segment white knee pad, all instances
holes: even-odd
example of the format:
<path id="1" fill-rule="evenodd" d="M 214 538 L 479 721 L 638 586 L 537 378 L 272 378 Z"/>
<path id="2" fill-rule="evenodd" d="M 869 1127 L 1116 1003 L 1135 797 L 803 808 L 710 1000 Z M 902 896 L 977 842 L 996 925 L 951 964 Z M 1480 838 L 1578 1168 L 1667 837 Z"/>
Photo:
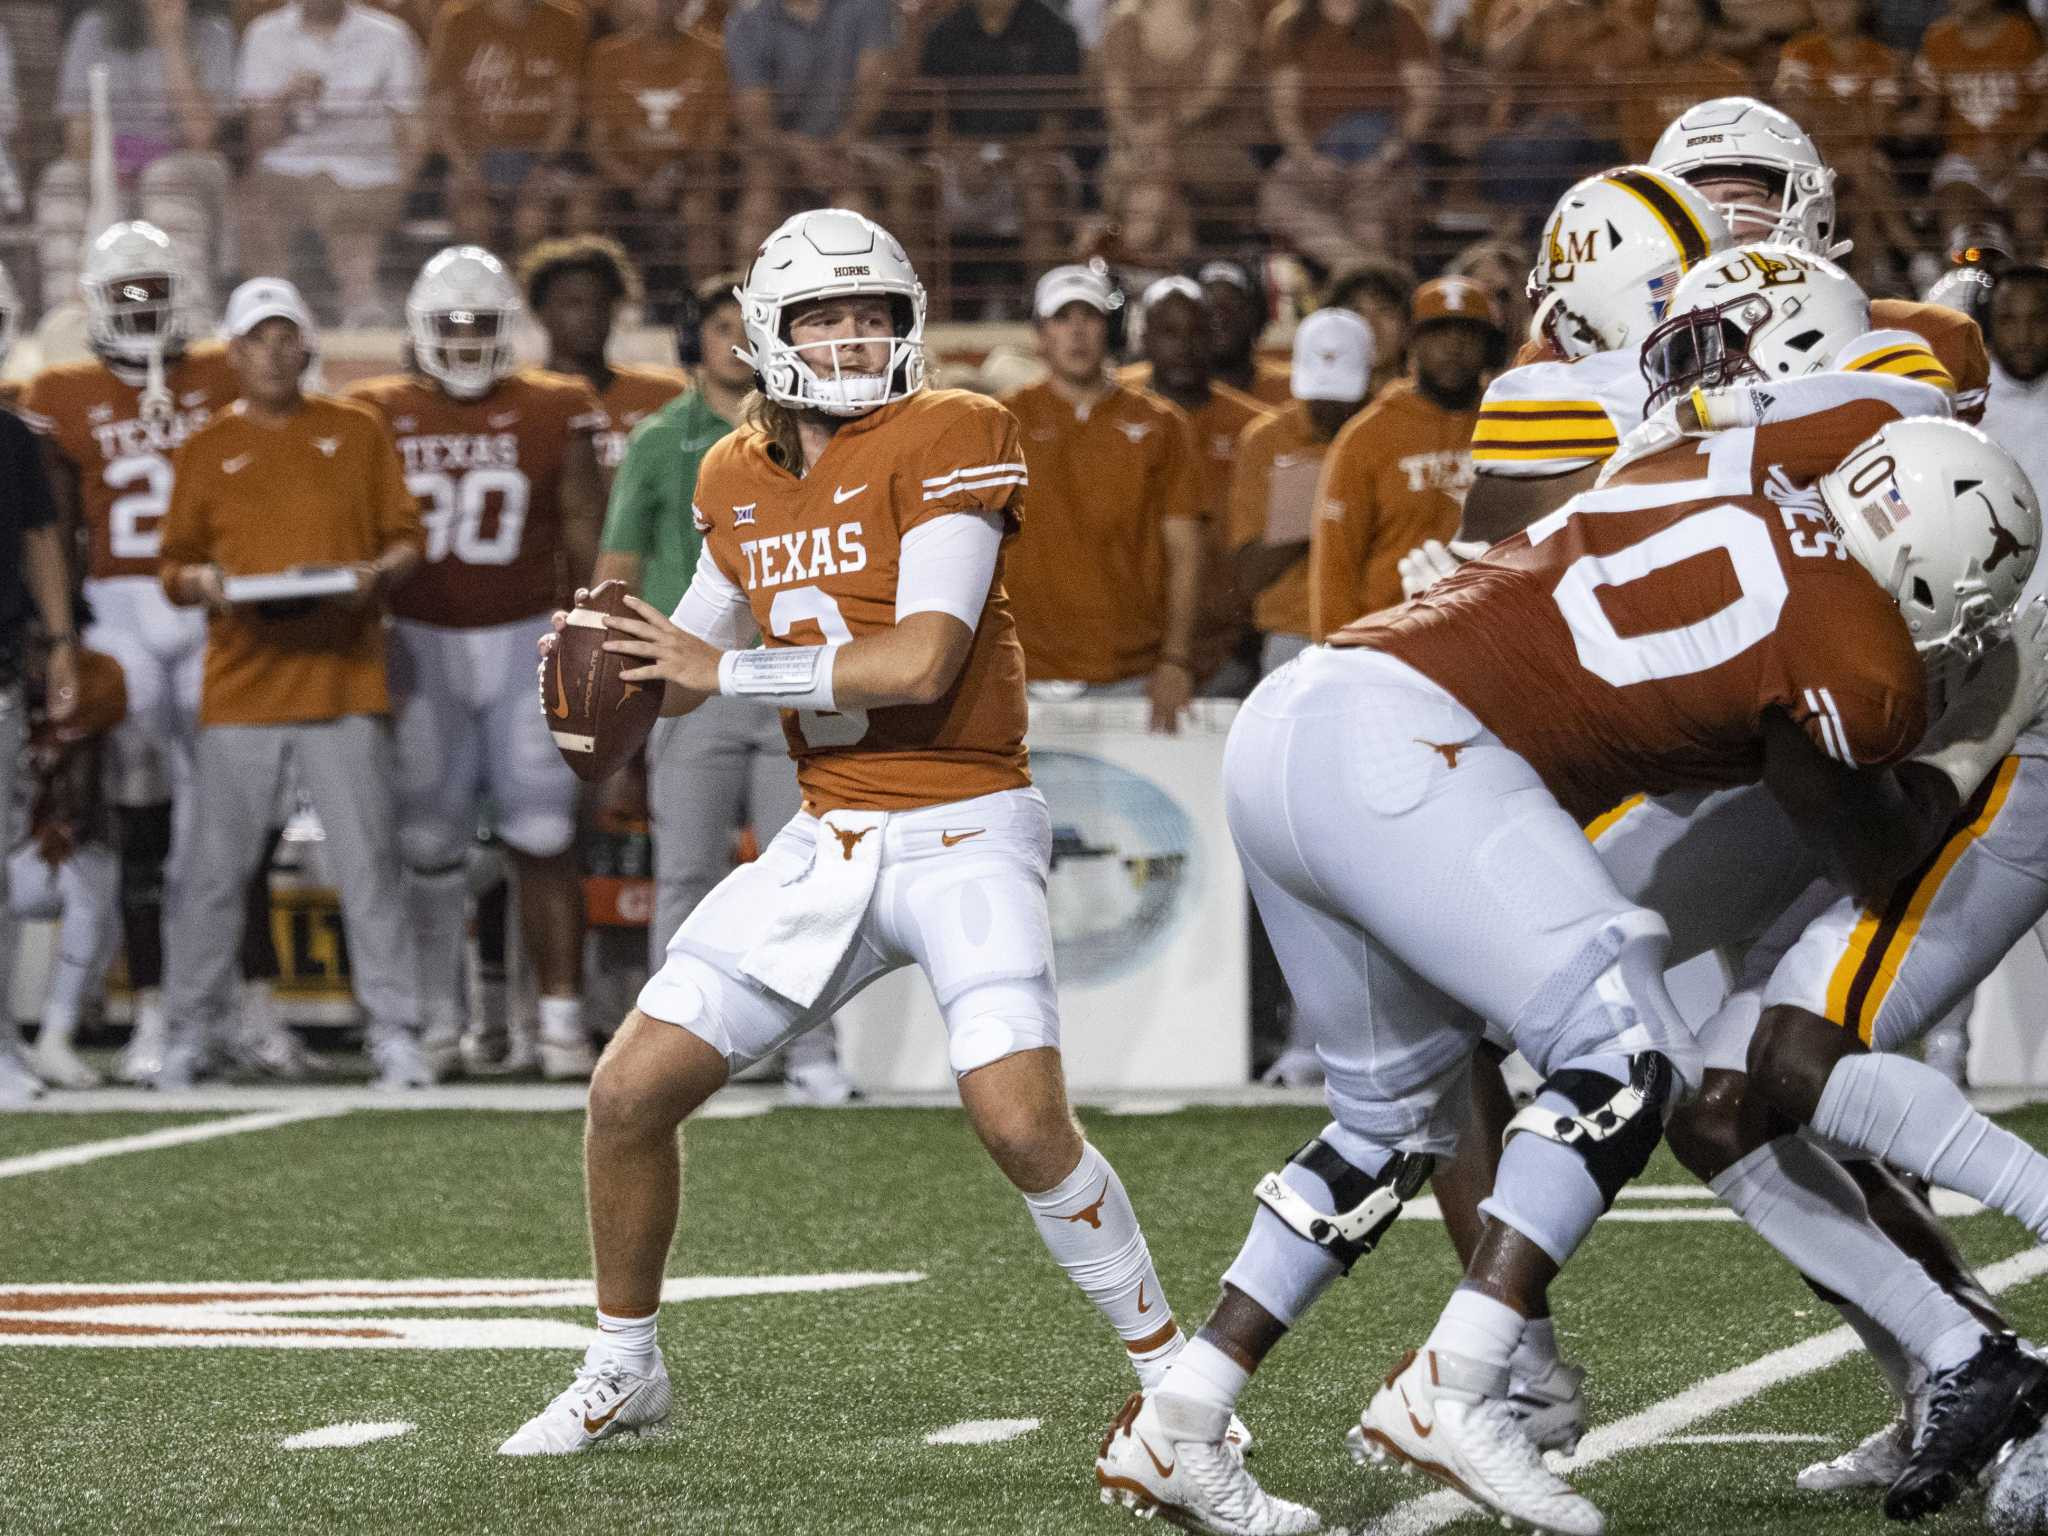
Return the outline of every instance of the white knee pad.
<path id="1" fill-rule="evenodd" d="M 983 982 L 966 987 L 944 1008 L 949 1040 L 949 1064 L 957 1077 L 1019 1052 L 1046 1047 L 1057 1049 L 1060 1037 L 1056 995 L 1049 976 L 1042 974 L 1028 980 Z"/>
<path id="2" fill-rule="evenodd" d="M 432 872 L 464 867 L 474 839 L 463 825 L 442 819 L 421 817 L 402 821 L 398 830 L 399 848 L 402 862 L 408 870 Z"/>
<path id="3" fill-rule="evenodd" d="M 642 987 L 635 1006 L 648 1017 L 679 1027 L 713 1047 L 735 1071 L 767 1055 L 783 1043 L 778 1038 L 771 1045 L 759 1039 L 739 1040 L 742 1031 L 734 1028 L 736 1012 L 752 1001 L 738 982 L 701 957 L 686 951 L 671 950 L 661 968 Z"/>
<path id="4" fill-rule="evenodd" d="M 575 823 L 573 812 L 536 809 L 528 809 L 511 815 L 501 814 L 497 819 L 496 833 L 504 843 L 521 854 L 538 859 L 550 858 L 567 850 L 574 839 Z"/>

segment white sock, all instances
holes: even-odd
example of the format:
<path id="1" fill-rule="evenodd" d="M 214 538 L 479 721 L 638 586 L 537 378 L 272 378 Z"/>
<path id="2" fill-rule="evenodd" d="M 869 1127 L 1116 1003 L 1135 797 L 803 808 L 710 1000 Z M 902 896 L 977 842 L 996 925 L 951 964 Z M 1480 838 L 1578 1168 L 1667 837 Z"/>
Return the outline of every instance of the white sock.
<path id="1" fill-rule="evenodd" d="M 1813 1130 L 1920 1176 L 1931 1184 L 1961 1192 L 2022 1222 L 2039 1238 L 2048 1238 L 2048 1159 L 2020 1138 L 2000 1128 L 1970 1106 L 1962 1091 L 1933 1068 L 1897 1055 L 1875 1053 L 1850 1056 L 1835 1064 L 1813 1118 Z"/>
<path id="2" fill-rule="evenodd" d="M 139 1033 L 161 1036 L 167 1031 L 167 1022 L 163 1008 L 161 988 L 149 987 L 137 989 L 134 995 L 134 1009 L 133 1018 L 135 1030 Z"/>
<path id="3" fill-rule="evenodd" d="M 1503 1302 L 1462 1285 L 1453 1294 L 1430 1335 L 1426 1347 L 1506 1371 L 1512 1355 L 1526 1327 L 1527 1320 Z"/>
<path id="4" fill-rule="evenodd" d="M 1023 1196 L 1042 1238 L 1055 1260 L 1116 1329 L 1135 1361 L 1156 1356 L 1179 1333 L 1130 1201 L 1113 1168 L 1092 1145 L 1084 1145 L 1081 1161 L 1055 1189 Z"/>
<path id="5" fill-rule="evenodd" d="M 1844 1321 L 1858 1336 L 1894 1398 L 1903 1407 L 1910 1404 L 1924 1382 L 1924 1372 L 1907 1355 L 1895 1337 L 1869 1317 L 1859 1306 L 1843 1301 L 1836 1308 Z"/>
<path id="6" fill-rule="evenodd" d="M 1548 1375 L 1560 1362 L 1553 1318 L 1527 1318 L 1520 1338 L 1514 1348 L 1510 1361 L 1511 1376 L 1517 1381 L 1537 1381 Z"/>
<path id="7" fill-rule="evenodd" d="M 644 1364 L 657 1352 L 656 1334 L 659 1308 L 642 1318 L 619 1318 L 598 1310 L 598 1335 L 589 1348 L 585 1359 L 593 1365 L 608 1359 L 629 1367 Z"/>
<path id="8" fill-rule="evenodd" d="M 1984 1328 L 1872 1223 L 1862 1191 L 1837 1161 L 1805 1138 L 1785 1135 L 1748 1154 L 1710 1182 L 1713 1192 L 1802 1273 L 1856 1306 L 1879 1329 L 1897 1339 L 1902 1351 L 1929 1371 L 1938 1371 L 1969 1357 L 1983 1342 Z"/>
<path id="9" fill-rule="evenodd" d="M 417 958 L 419 1019 L 429 1028 L 439 1021 L 459 1018 L 469 900 L 466 869 L 460 866 L 428 872 L 406 870 L 402 883 L 408 916 L 414 929 Z"/>
<path id="10" fill-rule="evenodd" d="M 542 1037 L 556 1042 L 581 1043 L 586 1040 L 582 1019 L 582 1004 L 579 996 L 543 996 L 538 999 L 540 1030 Z"/>
<path id="11" fill-rule="evenodd" d="M 1198 1336 L 1181 1349 L 1155 1390 L 1234 1411 L 1237 1400 L 1250 1378 L 1251 1373 L 1218 1348 Z"/>

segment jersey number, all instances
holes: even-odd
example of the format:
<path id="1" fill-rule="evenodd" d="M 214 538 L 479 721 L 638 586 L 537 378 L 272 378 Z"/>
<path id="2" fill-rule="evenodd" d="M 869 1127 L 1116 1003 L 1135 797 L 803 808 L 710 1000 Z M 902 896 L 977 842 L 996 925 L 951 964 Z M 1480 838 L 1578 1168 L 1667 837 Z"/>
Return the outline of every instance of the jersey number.
<path id="1" fill-rule="evenodd" d="M 1767 525 L 1735 505 L 1723 503 L 1689 515 L 1641 541 L 1605 556 L 1584 555 L 1571 564 L 1552 592 L 1573 636 L 1578 658 L 1584 668 L 1614 687 L 1692 675 L 1724 664 L 1772 634 L 1789 592 Z M 1600 587 L 1621 587 L 1715 549 L 1729 557 L 1740 593 L 1711 616 L 1684 626 L 1624 637 L 1615 628 L 1597 597 Z"/>
<path id="2" fill-rule="evenodd" d="M 845 644 L 853 639 L 836 599 L 818 587 L 795 587 L 778 592 L 771 603 L 770 626 L 774 638 L 786 638 L 797 624 L 807 620 L 816 623 L 828 644 Z M 814 748 L 844 747 L 856 744 L 866 736 L 869 724 L 866 710 L 850 708 L 834 712 L 798 711 L 799 731 L 807 745 Z"/>
<path id="3" fill-rule="evenodd" d="M 168 510 L 173 478 L 172 466 L 164 456 L 152 453 L 122 456 L 105 465 L 103 481 L 110 490 L 130 492 L 116 497 L 109 508 L 109 548 L 113 558 L 127 560 L 155 560 L 161 551 L 162 521 Z"/>
<path id="4" fill-rule="evenodd" d="M 519 554 L 530 494 L 528 478 L 519 470 L 483 468 L 454 475 L 436 471 L 408 475 L 407 488 L 422 503 L 421 517 L 427 536 L 425 558 L 430 563 L 453 557 L 470 565 L 509 565 Z"/>

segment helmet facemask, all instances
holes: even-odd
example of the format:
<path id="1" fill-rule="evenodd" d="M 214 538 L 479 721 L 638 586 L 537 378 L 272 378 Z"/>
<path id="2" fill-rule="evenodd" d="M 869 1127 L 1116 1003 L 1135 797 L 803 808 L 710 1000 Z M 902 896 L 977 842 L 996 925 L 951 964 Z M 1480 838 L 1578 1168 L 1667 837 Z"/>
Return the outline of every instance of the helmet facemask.
<path id="1" fill-rule="evenodd" d="M 108 359 L 138 370 L 175 349 L 183 341 L 177 274 L 167 269 L 123 274 L 103 281 L 83 280 L 92 301 L 88 307 L 90 338 L 95 349 Z"/>
<path id="2" fill-rule="evenodd" d="M 915 392 L 925 384 L 927 368 L 919 306 L 902 294 L 886 294 L 892 320 L 892 337 L 845 337 L 798 344 L 791 339 L 792 312 L 821 299 L 863 296 L 826 294 L 796 297 L 773 305 L 750 299 L 741 289 L 743 316 L 753 349 L 747 358 L 755 368 L 764 394 L 782 404 L 838 417 L 858 417 Z M 849 372 L 846 352 L 888 343 L 888 357 L 879 372 Z M 760 330 L 774 336 L 776 344 L 764 347 L 756 338 Z"/>
<path id="3" fill-rule="evenodd" d="M 498 309 L 457 309 L 411 314 L 409 318 L 416 361 L 421 370 L 441 384 L 455 398 L 471 400 L 484 396 L 514 367 L 514 350 L 510 335 L 510 314 Z"/>

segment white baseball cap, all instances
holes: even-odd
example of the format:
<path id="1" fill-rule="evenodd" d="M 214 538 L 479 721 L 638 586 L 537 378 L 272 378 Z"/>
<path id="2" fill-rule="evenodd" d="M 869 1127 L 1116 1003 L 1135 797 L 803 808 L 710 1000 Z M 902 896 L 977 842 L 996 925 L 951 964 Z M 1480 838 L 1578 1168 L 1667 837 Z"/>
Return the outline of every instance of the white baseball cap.
<path id="1" fill-rule="evenodd" d="M 259 277 L 244 282 L 233 291 L 227 303 L 223 325 L 225 335 L 230 338 L 246 337 L 261 321 L 279 317 L 291 319 L 298 327 L 304 340 L 310 345 L 315 339 L 316 328 L 312 315 L 296 287 L 282 278 Z"/>
<path id="2" fill-rule="evenodd" d="M 1090 266 L 1075 264 L 1056 267 L 1045 273 L 1036 284 L 1032 311 L 1040 320 L 1050 318 L 1070 302 L 1082 302 L 1106 315 L 1113 306 L 1111 287 L 1105 274 Z"/>
<path id="3" fill-rule="evenodd" d="M 1375 359 L 1373 333 L 1363 318 L 1349 308 L 1333 307 L 1314 312 L 1300 321 L 1293 344 L 1291 390 L 1296 399 L 1356 402 L 1365 398 Z"/>

